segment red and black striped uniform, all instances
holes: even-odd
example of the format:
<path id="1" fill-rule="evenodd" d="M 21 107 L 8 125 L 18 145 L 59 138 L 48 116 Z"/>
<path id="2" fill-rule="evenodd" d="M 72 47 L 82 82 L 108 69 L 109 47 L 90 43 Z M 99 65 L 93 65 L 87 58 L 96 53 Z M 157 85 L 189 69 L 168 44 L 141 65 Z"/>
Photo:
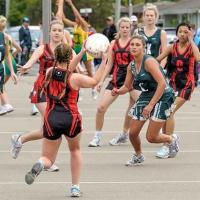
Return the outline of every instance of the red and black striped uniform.
<path id="1" fill-rule="evenodd" d="M 73 89 L 70 84 L 70 80 L 71 72 L 67 71 L 60 68 L 54 68 L 52 74 L 52 78 L 51 78 L 46 90 L 47 100 L 47 105 L 45 113 L 43 131 L 44 137 L 51 140 L 55 140 L 60 138 L 62 134 L 68 137 L 73 138 L 79 134 L 82 130 L 82 121 L 81 116 L 78 111 L 77 103 L 78 91 Z M 60 99 L 59 94 L 63 93 L 63 95 Z"/>
<path id="2" fill-rule="evenodd" d="M 188 44 L 183 54 L 180 54 L 178 47 L 178 42 L 176 42 L 175 44 L 174 42 L 172 53 L 171 63 L 173 71 L 170 76 L 169 78 L 170 80 L 170 84 L 174 90 L 174 91 L 178 93 L 178 96 L 184 98 L 185 100 L 189 100 L 193 91 L 195 86 L 194 77 L 194 65 L 195 59 L 193 55 L 192 48 L 191 44 Z"/>
<path id="3" fill-rule="evenodd" d="M 31 103 L 39 103 L 46 102 L 46 98 L 44 93 L 43 92 L 41 93 L 42 88 L 44 80 L 45 80 L 46 70 L 54 65 L 54 55 L 50 48 L 50 46 L 49 44 L 45 44 L 44 46 L 44 50 L 42 55 L 41 55 L 39 59 L 40 63 L 39 70 L 39 76 L 38 76 L 36 81 L 35 81 L 33 89 L 30 95 Z"/>
<path id="4" fill-rule="evenodd" d="M 130 50 L 130 41 L 128 41 L 126 45 L 123 47 L 121 47 L 118 39 L 116 39 L 114 44 L 113 46 L 114 60 L 113 65 L 112 80 L 111 80 L 106 88 L 106 89 L 111 90 L 114 88 L 120 88 L 124 83 L 126 77 L 127 69 L 127 68 L 129 64 L 133 59 L 133 55 L 131 55 Z"/>

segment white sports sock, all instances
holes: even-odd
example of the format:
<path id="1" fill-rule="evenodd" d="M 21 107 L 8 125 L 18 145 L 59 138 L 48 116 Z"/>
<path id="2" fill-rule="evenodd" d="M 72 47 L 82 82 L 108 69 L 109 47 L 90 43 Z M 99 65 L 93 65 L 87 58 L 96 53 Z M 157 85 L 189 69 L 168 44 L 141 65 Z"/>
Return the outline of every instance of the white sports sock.
<path id="1" fill-rule="evenodd" d="M 96 131 L 95 133 L 95 137 L 96 136 L 99 138 L 103 137 L 102 136 L 102 131 Z"/>

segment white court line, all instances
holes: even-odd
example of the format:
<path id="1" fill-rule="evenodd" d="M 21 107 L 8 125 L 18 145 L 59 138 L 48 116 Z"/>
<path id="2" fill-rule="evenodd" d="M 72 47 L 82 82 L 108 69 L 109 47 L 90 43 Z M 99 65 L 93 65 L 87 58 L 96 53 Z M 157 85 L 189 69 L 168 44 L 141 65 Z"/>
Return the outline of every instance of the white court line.
<path id="1" fill-rule="evenodd" d="M 0 131 L 0 134 L 7 134 L 5 135 L 9 134 L 13 134 L 17 133 L 19 134 L 23 134 L 30 131 L 31 130 L 27 130 L 21 131 L 23 130 L 17 131 L 8 131 L 4 130 L 6 131 Z M 200 130 L 177 130 L 174 132 L 179 133 L 188 133 L 186 134 L 194 133 L 198 133 L 199 135 L 200 131 Z M 102 131 L 104 135 L 105 134 L 115 134 L 120 132 L 120 130 L 110 130 L 108 131 Z M 94 130 L 89 130 L 91 131 L 87 130 L 84 130 L 83 128 L 83 134 L 94 134 Z M 143 132 L 143 134 L 147 132 L 145 131 L 141 131 L 142 134 Z"/>
<path id="2" fill-rule="evenodd" d="M 8 131 L 4 130 L 6 131 L 0 131 L 0 134 L 6 134 L 4 135 L 11 134 L 16 134 L 14 133 L 23 134 L 28 132 L 31 130 L 27 130 L 21 131 L 23 130 L 17 131 Z M 191 130 L 193 131 L 189 130 L 177 130 L 174 132 L 179 133 L 188 133 L 186 134 L 194 133 L 198 133 L 199 135 L 200 131 L 200 130 Z M 102 131 L 104 135 L 105 134 L 116 134 L 120 132 L 120 130 L 111 130 L 109 131 Z M 83 129 L 83 134 L 94 134 L 94 130 L 92 130 L 88 131 Z M 146 131 L 141 131 L 142 134 L 146 133 Z"/>
<path id="3" fill-rule="evenodd" d="M 99 151 L 91 149 L 91 151 L 81 151 L 82 154 L 120 154 L 129 153 L 133 153 L 133 150 L 127 151 L 117 151 L 119 150 L 114 151 L 110 150 L 112 151 L 107 151 L 103 150 L 103 152 L 100 147 L 98 147 Z M 200 153 L 200 150 L 181 150 L 183 151 L 179 151 L 178 153 Z M 24 151 L 22 150 L 23 153 L 41 153 L 41 151 L 30 151 L 32 150 L 26 151 L 28 150 Z M 59 154 L 69 154 L 70 152 L 66 150 L 67 151 L 59 151 Z M 152 151 L 154 150 L 150 151 L 142 151 L 145 153 L 155 153 L 156 150 Z M 1 151 L 0 152 L 1 153 L 10 153 L 10 151 L 6 150 L 5 151 L 3 150 Z"/>
<path id="4" fill-rule="evenodd" d="M 86 182 L 80 182 L 80 184 L 183 184 L 183 183 L 187 184 L 196 183 L 200 183 L 200 180 L 193 181 L 192 179 L 191 181 L 185 180 L 180 181 L 178 180 L 170 181 L 166 181 L 162 180 L 164 181 L 127 181 L 125 182 L 121 181 L 99 181 L 92 182 L 94 181 Z M 51 181 L 47 182 L 42 182 L 43 181 L 39 182 L 35 182 L 34 185 L 49 184 L 71 184 L 71 182 L 65 182 L 59 181 L 55 182 Z M 22 184 L 20 185 L 25 185 L 25 182 L 17 181 L 11 181 L 9 182 L 0 182 L 0 185 L 17 185 Z"/>
<path id="5" fill-rule="evenodd" d="M 16 117 L 7 116 L 0 118 L 0 121 L 3 120 L 1 121 L 6 120 L 29 120 L 30 122 L 30 118 L 32 122 L 32 120 L 36 120 L 40 119 L 39 116 L 37 118 L 33 117 L 34 118 L 26 117 Z M 182 117 L 178 116 L 178 118 L 176 115 L 175 120 L 199 120 L 200 118 L 200 116 L 196 117 L 197 116 Z M 122 117 L 106 117 L 103 119 L 108 120 L 120 120 L 124 119 L 124 116 L 120 116 Z M 83 121 L 86 120 L 93 120 L 96 118 L 94 117 L 84 117 L 84 113 L 83 115 Z"/>

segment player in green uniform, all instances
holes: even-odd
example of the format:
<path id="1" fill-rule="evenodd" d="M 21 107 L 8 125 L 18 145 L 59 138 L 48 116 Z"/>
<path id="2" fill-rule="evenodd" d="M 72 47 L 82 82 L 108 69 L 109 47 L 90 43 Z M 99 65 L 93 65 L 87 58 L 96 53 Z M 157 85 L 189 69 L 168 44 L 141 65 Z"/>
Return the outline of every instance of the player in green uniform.
<path id="1" fill-rule="evenodd" d="M 158 62 L 152 57 L 144 53 L 145 47 L 145 40 L 141 35 L 137 35 L 132 37 L 130 44 L 130 51 L 134 56 L 134 60 L 129 65 L 125 82 L 123 86 L 119 89 L 113 89 L 112 94 L 114 95 L 123 94 L 129 91 L 134 88 L 141 91 L 139 98 L 129 113 L 132 118 L 130 126 L 129 135 L 130 140 L 134 148 L 135 152 L 131 158 L 126 164 L 127 166 L 131 166 L 140 164 L 144 161 L 144 157 L 142 153 L 141 144 L 139 134 L 141 130 L 147 119 L 149 119 L 149 124 L 146 135 L 147 140 L 151 143 L 161 143 L 165 141 L 169 146 L 170 152 L 170 157 L 174 157 L 179 149 L 178 142 L 178 138 L 175 134 L 171 136 L 167 136 L 160 133 L 160 131 L 166 120 L 169 118 L 173 108 L 175 96 L 172 88 L 168 85 L 161 67 L 160 67 Z"/>
<path id="2" fill-rule="evenodd" d="M 1 104 L 4 105 L 0 107 L 0 115 L 6 114 L 7 113 L 7 109 L 4 107 L 5 101 L 2 94 L 3 94 L 4 78 L 4 70 L 3 63 L 2 63 L 4 59 L 5 58 L 8 64 L 9 70 L 10 68 L 11 76 L 12 78 L 15 83 L 17 82 L 17 78 L 14 72 L 11 59 L 9 53 L 9 42 L 8 35 L 3 32 L 5 28 L 7 20 L 6 19 L 4 16 L 0 16 L 0 94 Z"/>

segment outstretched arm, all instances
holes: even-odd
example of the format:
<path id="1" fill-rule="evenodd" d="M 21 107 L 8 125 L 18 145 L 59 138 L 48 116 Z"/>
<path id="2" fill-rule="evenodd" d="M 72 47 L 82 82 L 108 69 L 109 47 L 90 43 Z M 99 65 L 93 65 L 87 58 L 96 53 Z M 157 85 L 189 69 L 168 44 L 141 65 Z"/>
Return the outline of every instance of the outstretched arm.
<path id="1" fill-rule="evenodd" d="M 44 49 L 44 45 L 42 45 L 38 47 L 33 53 L 31 57 L 28 61 L 24 66 L 20 67 L 19 72 L 20 70 L 20 74 L 23 74 L 32 67 L 33 67 L 33 66 L 38 60 L 42 54 Z"/>
<path id="2" fill-rule="evenodd" d="M 104 70 L 106 61 L 107 60 L 107 56 L 105 52 L 102 57 L 102 61 L 97 71 L 93 77 L 88 77 L 88 76 L 76 73 L 75 72 L 71 78 L 71 84 L 74 89 L 85 88 L 91 88 L 95 87 L 100 80 Z"/>
<path id="3" fill-rule="evenodd" d="M 194 56 L 196 61 L 200 61 L 200 53 L 198 48 L 194 42 L 193 38 L 193 34 L 191 30 L 188 30 L 188 39 L 192 47 L 192 52 Z"/>
<path id="4" fill-rule="evenodd" d="M 55 15 L 58 20 L 62 21 L 63 17 L 63 8 L 64 0 L 56 0 L 57 10 L 56 15 Z"/>
<path id="5" fill-rule="evenodd" d="M 88 24 L 82 17 L 77 9 L 74 5 L 72 1 L 73 0 L 65 0 L 71 8 L 74 15 L 78 20 L 80 23 L 83 29 L 83 30 L 87 32 L 88 30 Z"/>
<path id="6" fill-rule="evenodd" d="M 104 81 L 110 72 L 113 66 L 113 46 L 115 41 L 112 41 L 108 51 L 108 59 L 106 64 L 105 69 L 102 76 L 100 81 L 98 85 L 97 84 L 97 89 L 99 93 L 101 89 Z"/>

